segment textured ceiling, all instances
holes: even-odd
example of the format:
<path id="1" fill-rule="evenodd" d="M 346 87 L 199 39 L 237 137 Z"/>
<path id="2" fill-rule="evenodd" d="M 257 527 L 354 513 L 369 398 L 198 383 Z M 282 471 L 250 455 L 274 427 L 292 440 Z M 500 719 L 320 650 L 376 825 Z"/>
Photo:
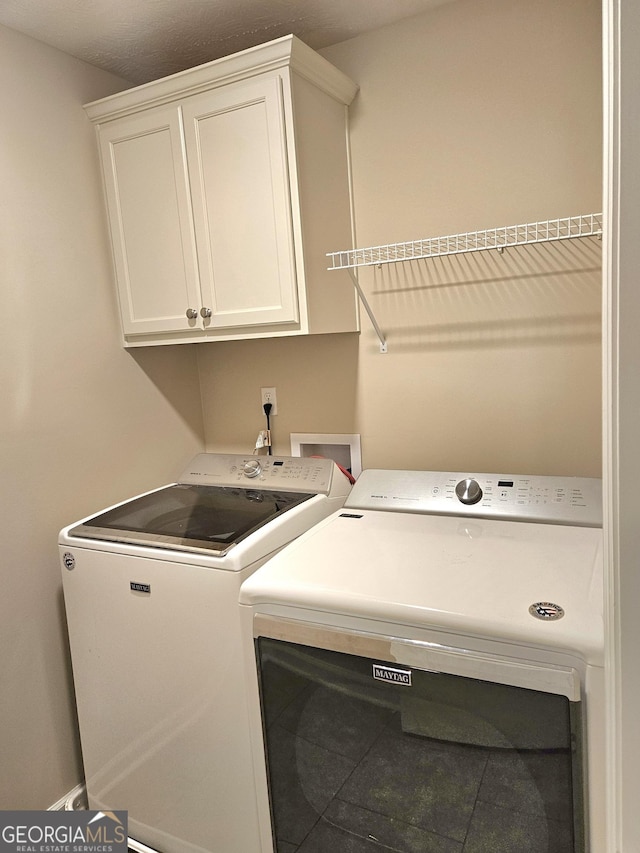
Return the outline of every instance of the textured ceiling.
<path id="1" fill-rule="evenodd" d="M 349 39 L 359 34 L 419 13 L 448 0 L 0 0 L 0 23 L 26 34 L 137 84 L 143 83 L 291 33 L 295 34 L 310 46 L 317 49 Z"/>

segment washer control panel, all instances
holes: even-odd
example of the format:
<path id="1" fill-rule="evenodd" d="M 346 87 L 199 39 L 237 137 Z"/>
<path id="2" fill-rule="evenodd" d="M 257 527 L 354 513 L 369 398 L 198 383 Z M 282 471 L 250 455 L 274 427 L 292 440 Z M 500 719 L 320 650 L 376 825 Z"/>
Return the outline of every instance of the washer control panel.
<path id="1" fill-rule="evenodd" d="M 227 487 L 238 486 L 249 488 L 283 490 L 327 494 L 331 493 L 334 470 L 340 474 L 340 479 L 346 480 L 336 467 L 334 462 L 326 458 L 287 457 L 202 453 L 196 456 L 177 481 L 184 484 L 211 485 Z"/>
<path id="2" fill-rule="evenodd" d="M 393 471 L 368 469 L 361 473 L 344 507 L 396 511 L 482 517 L 594 527 L 602 527 L 602 484 L 601 479 L 493 474 L 466 472 Z"/>

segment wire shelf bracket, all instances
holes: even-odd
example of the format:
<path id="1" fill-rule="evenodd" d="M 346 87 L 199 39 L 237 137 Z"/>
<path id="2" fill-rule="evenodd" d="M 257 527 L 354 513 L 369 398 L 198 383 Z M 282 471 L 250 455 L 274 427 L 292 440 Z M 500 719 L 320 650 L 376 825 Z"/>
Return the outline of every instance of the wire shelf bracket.
<path id="1" fill-rule="evenodd" d="M 596 213 L 483 230 L 386 245 L 327 253 L 330 263 L 328 270 L 347 270 L 379 340 L 381 353 L 387 353 L 387 342 L 353 270 L 358 267 L 377 266 L 494 249 L 501 253 L 507 248 L 532 244 L 590 237 L 603 238 L 602 213 Z"/>
<path id="2" fill-rule="evenodd" d="M 378 338 L 380 346 L 380 352 L 385 354 L 388 350 L 387 343 L 385 337 L 378 324 L 372 309 L 364 293 L 352 268 L 348 268 L 348 272 L 351 278 L 360 300 L 367 313 Z"/>

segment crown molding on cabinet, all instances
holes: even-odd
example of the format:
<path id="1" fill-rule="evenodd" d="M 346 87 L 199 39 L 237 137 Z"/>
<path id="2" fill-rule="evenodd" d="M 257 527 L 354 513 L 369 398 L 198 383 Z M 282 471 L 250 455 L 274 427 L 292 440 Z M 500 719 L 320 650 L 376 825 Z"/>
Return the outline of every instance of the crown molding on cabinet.
<path id="1" fill-rule="evenodd" d="M 258 74 L 289 68 L 343 104 L 349 105 L 358 91 L 358 86 L 321 56 L 292 34 L 264 44 L 131 89 L 85 105 L 86 113 L 94 123 L 112 120 L 138 111 L 142 107 L 154 107 L 235 82 L 254 77 Z"/>

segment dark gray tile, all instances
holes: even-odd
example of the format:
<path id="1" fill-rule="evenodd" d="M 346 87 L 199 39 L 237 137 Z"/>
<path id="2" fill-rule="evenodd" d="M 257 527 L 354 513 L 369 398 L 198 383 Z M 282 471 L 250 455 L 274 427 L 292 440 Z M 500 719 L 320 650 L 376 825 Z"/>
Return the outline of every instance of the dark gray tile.
<path id="1" fill-rule="evenodd" d="M 379 739 L 354 772 L 340 792 L 340 799 L 442 836 L 462 842 L 466 836 L 474 805 L 488 756 L 484 751 L 445 744 L 434 743 L 418 737 L 404 736 L 387 731 Z"/>
<path id="2" fill-rule="evenodd" d="M 551 821 L 536 815 L 520 813 L 478 801 L 474 812 L 467 839 L 463 849 L 464 853 L 532 853 L 574 853 L 573 838 L 566 825 Z"/>
<path id="3" fill-rule="evenodd" d="M 289 705 L 278 720 L 279 724 L 298 735 L 331 751 L 356 761 L 360 760 L 391 719 L 394 711 L 376 704 L 371 704 L 341 691 L 320 686 L 301 695 Z"/>
<path id="4" fill-rule="evenodd" d="M 313 829 L 305 841 L 298 849 L 299 853 L 348 853 L 375 853 L 384 849 L 378 844 L 329 823 L 322 819 Z M 282 853 L 279 847 L 277 853 Z M 390 848 L 386 848 L 387 853 Z"/>
<path id="5" fill-rule="evenodd" d="M 377 851 L 395 851 L 395 853 L 462 853 L 462 845 L 452 840 L 438 836 L 397 820 L 374 813 L 335 799 L 330 805 L 321 821 L 317 824 L 300 848 L 300 853 L 326 853 L 331 850 L 337 853 L 377 853 Z"/>
<path id="6" fill-rule="evenodd" d="M 406 729 L 414 728 L 416 733 L 436 738 L 492 748 L 511 748 L 523 750 L 567 748 L 570 736 L 570 704 L 566 697 L 509 686 L 434 673 L 427 678 L 418 680 L 403 700 L 403 712 L 406 717 Z"/>
<path id="7" fill-rule="evenodd" d="M 274 807 L 275 833 L 278 839 L 297 845 L 302 842 L 354 768 L 354 762 L 308 742 L 275 725 L 270 728 L 267 735 L 269 743 L 269 773 Z"/>
<path id="8" fill-rule="evenodd" d="M 262 688 L 264 692 L 264 701 L 263 706 L 266 711 L 266 721 L 267 725 L 273 724 L 286 707 L 304 691 L 309 689 L 309 682 L 307 678 L 287 670 L 270 660 L 263 661 L 264 672 Z"/>
<path id="9" fill-rule="evenodd" d="M 545 816 L 556 821 L 571 820 L 571 811 L 573 802 L 570 755 L 562 753 L 508 753 L 492 753 L 479 793 L 479 800 L 524 813 Z"/>

